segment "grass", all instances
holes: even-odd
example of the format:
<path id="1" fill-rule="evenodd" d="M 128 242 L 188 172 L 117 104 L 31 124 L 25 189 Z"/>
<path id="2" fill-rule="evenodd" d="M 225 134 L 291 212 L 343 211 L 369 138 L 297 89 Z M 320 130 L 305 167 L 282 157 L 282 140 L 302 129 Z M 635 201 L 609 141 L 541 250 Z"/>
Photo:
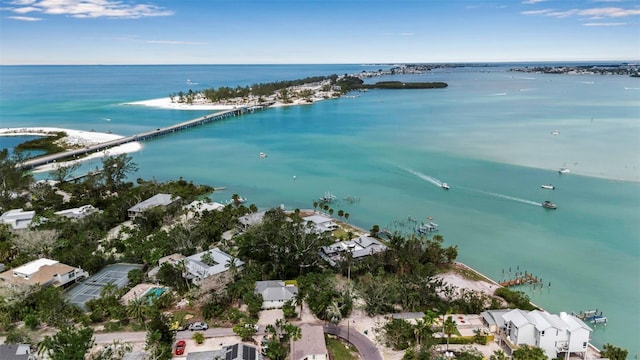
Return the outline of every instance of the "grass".
<path id="1" fill-rule="evenodd" d="M 332 359 L 339 360 L 357 360 L 358 356 L 353 352 L 356 352 L 355 348 L 347 348 L 343 342 L 332 336 L 325 336 L 328 351 Z"/>

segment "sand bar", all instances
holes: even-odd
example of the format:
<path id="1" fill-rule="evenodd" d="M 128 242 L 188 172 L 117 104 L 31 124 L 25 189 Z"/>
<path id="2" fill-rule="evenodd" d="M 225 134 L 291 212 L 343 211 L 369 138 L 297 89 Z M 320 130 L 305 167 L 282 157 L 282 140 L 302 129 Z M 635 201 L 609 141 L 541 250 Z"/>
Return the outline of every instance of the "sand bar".
<path id="1" fill-rule="evenodd" d="M 99 144 L 105 142 L 123 138 L 124 136 L 113 134 L 78 130 L 49 127 L 26 127 L 22 128 L 0 128 L 0 136 L 46 136 L 58 132 L 64 132 L 68 135 L 62 139 L 64 144 L 69 148 L 84 147 Z M 132 142 L 110 148 L 106 150 L 93 153 L 81 158 L 74 160 L 43 165 L 33 169 L 33 172 L 44 172 L 53 170 L 58 166 L 66 166 L 97 158 L 135 152 L 142 149 L 142 144 L 138 142 Z"/>

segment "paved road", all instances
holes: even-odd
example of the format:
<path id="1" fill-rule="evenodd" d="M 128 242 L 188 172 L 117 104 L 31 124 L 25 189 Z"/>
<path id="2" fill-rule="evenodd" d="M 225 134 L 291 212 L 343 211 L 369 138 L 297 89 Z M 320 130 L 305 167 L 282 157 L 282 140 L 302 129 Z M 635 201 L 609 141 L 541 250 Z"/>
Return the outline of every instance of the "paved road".
<path id="1" fill-rule="evenodd" d="M 367 337 L 354 329 L 350 329 L 344 326 L 328 325 L 323 326 L 325 333 L 335 335 L 349 342 L 357 348 L 361 358 L 368 360 L 383 360 L 383 359 L 379 350 L 371 340 Z"/>

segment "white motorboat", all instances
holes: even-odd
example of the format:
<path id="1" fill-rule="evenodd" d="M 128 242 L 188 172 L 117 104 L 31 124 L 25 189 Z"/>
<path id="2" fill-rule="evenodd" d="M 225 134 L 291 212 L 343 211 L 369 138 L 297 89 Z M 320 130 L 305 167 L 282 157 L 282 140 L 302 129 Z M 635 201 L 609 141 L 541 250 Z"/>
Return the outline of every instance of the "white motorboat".
<path id="1" fill-rule="evenodd" d="M 550 133 L 553 135 L 558 135 L 561 133 L 557 130 L 555 130 Z"/>
<path id="2" fill-rule="evenodd" d="M 260 158 L 266 158 L 267 156 L 267 154 L 263 152 L 260 152 L 259 155 Z"/>
<path id="3" fill-rule="evenodd" d="M 557 206 L 551 202 L 549 201 L 543 201 L 545 202 L 541 203 L 541 206 L 548 209 L 557 209 Z"/>
<path id="4" fill-rule="evenodd" d="M 448 190 L 450 189 L 450 186 L 446 183 L 442 183 L 441 186 L 443 189 Z"/>
<path id="5" fill-rule="evenodd" d="M 546 189 L 554 190 L 555 188 L 556 187 L 551 184 L 545 184 L 541 185 L 541 188 Z"/>
<path id="6" fill-rule="evenodd" d="M 561 168 L 559 171 L 560 174 L 565 174 L 570 173 L 570 169 L 566 168 Z"/>

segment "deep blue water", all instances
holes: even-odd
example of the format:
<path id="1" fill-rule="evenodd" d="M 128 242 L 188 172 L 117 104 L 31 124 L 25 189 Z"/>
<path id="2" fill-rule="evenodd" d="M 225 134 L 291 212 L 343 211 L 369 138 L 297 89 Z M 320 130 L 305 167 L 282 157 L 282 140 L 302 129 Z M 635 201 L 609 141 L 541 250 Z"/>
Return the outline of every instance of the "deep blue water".
<path id="1" fill-rule="evenodd" d="M 213 195 L 214 200 L 224 202 L 237 192 L 263 209 L 283 204 L 289 208 L 311 208 L 314 200 L 329 190 L 341 199 L 350 196 L 361 200 L 353 204 L 342 201 L 334 206 L 350 213 L 349 222 L 368 230 L 373 225 L 412 232 L 408 217 L 424 220 L 429 217 L 439 224 L 446 243 L 458 245 L 461 260 L 499 281 L 511 266 L 544 278 L 544 290 L 525 288 L 535 302 L 552 312 L 570 312 L 598 308 L 610 319 L 607 327 L 596 327 L 592 343 L 599 345 L 609 342 L 629 349 L 632 356 L 640 351 L 640 170 L 640 79 L 616 76 L 581 76 L 510 73 L 507 66 L 439 69 L 427 74 L 392 78 L 419 81 L 446 81 L 450 86 L 444 90 L 374 91 L 306 106 L 273 109 L 215 123 L 144 143 L 143 150 L 132 155 L 141 168 L 135 177 L 173 179 L 180 177 L 228 189 Z M 194 88 L 246 85 L 312 76 L 361 72 L 372 68 L 358 65 L 218 65 L 214 66 L 46 66 L 0 67 L 0 127 L 51 126 L 129 135 L 200 116 L 208 112 L 152 109 L 124 103 L 160 97 Z M 546 199 L 558 204 L 558 210 L 545 210 L 538 205 Z M 560 176 L 557 171 L 562 166 L 571 167 L 572 173 Z M 438 180 L 451 184 L 449 192 L 436 186 Z M 539 188 L 553 182 L 555 191 Z M 259 151 L 268 153 L 266 160 L 258 157 Z"/>

